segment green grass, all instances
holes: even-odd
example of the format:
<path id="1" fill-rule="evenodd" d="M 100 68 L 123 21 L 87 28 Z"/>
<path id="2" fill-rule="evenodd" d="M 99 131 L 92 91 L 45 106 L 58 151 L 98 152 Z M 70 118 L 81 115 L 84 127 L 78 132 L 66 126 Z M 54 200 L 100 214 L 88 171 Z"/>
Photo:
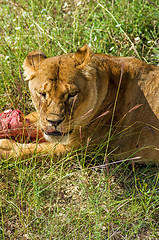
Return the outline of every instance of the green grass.
<path id="1" fill-rule="evenodd" d="M 157 166 L 139 166 L 130 162 L 113 163 L 106 168 L 102 167 L 104 156 L 99 147 L 90 153 L 79 151 L 71 159 L 70 155 L 63 159 L 52 159 L 45 157 L 38 161 L 35 155 L 23 161 L 19 159 L 1 160 L 0 165 L 0 213 L 1 217 L 0 226 L 0 239 L 84 239 L 159 239 L 159 227 L 158 223 L 159 217 L 159 175 Z M 159 6 L 157 0 L 152 1 L 146 0 L 114 0 L 110 1 L 94 0 L 89 1 L 27 0 L 0 0 L 0 28 L 1 32 L 0 59 L 0 107 L 1 111 L 7 108 L 20 109 L 27 114 L 34 109 L 30 99 L 28 88 L 21 75 L 23 62 L 28 52 L 34 49 L 41 49 L 48 57 L 74 51 L 85 43 L 90 44 L 94 51 L 119 56 L 134 56 L 152 64 L 157 65 L 159 61 L 158 56 Z"/>

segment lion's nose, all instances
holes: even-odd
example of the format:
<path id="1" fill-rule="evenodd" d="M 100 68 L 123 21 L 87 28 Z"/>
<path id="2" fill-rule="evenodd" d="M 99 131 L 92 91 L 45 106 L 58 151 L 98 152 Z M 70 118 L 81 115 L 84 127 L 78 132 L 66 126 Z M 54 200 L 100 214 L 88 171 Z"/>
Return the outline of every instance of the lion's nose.
<path id="1" fill-rule="evenodd" d="M 46 118 L 46 119 L 50 124 L 54 126 L 58 126 L 64 119 L 59 119 L 55 121 L 51 120 L 50 120 Z"/>

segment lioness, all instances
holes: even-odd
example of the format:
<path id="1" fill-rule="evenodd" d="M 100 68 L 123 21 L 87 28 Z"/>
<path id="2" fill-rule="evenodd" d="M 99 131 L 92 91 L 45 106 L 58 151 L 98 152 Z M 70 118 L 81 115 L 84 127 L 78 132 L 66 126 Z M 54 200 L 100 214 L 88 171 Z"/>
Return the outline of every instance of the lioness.
<path id="1" fill-rule="evenodd" d="M 136 157 L 143 162 L 159 162 L 159 68 L 154 66 L 149 65 L 137 59 L 129 57 L 114 57 L 103 54 L 94 54 L 86 44 L 76 52 L 48 58 L 40 51 L 33 51 L 27 55 L 23 65 L 25 78 L 29 83 L 29 87 L 33 103 L 36 109 L 36 113 L 33 113 L 28 116 L 33 122 L 37 119 L 44 136 L 47 141 L 41 144 L 31 143 L 20 144 L 10 140 L 4 139 L 0 140 L 0 152 L 3 157 L 10 156 L 20 156 L 24 158 L 35 151 L 40 154 L 48 154 L 60 156 L 72 150 L 79 148 L 82 144 L 93 145 L 105 140 L 108 157 L 111 151 L 115 160 L 119 155 L 122 159 Z"/>

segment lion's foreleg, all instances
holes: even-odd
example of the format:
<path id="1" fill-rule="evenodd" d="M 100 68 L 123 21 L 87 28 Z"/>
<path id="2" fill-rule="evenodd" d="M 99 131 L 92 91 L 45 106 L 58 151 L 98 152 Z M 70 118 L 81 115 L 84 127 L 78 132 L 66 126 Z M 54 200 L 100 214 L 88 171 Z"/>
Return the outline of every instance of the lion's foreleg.
<path id="1" fill-rule="evenodd" d="M 40 144 L 32 143 L 27 144 L 25 143 L 22 144 L 8 139 L 0 139 L 0 156 L 5 159 L 8 158 L 17 157 L 23 159 L 27 157 L 28 156 L 44 155 L 57 156 L 61 156 L 67 153 L 70 149 L 67 145 L 61 144 L 53 144 L 46 142 Z"/>

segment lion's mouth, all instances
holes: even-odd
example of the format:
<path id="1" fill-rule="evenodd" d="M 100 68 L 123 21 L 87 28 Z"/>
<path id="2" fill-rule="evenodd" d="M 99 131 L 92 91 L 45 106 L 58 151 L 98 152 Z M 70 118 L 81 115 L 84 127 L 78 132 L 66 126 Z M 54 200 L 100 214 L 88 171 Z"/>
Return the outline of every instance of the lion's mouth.
<path id="1" fill-rule="evenodd" d="M 65 133 L 64 132 L 56 131 L 46 131 L 42 130 L 43 133 L 49 136 L 64 136 L 72 133 L 73 130 L 70 131 Z"/>
<path id="2" fill-rule="evenodd" d="M 52 136 L 60 136 L 65 135 L 61 132 L 57 131 L 52 131 L 54 132 L 43 132 L 47 135 Z"/>

